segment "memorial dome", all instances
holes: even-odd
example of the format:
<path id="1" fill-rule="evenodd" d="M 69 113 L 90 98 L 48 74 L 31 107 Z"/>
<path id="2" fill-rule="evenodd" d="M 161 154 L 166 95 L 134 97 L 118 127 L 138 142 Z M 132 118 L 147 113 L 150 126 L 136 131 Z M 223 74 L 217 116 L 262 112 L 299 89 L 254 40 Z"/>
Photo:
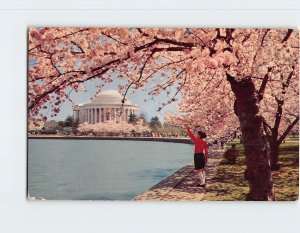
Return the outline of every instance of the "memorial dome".
<path id="1" fill-rule="evenodd" d="M 114 90 L 106 90 L 108 91 L 104 91 L 97 95 L 91 103 L 94 104 L 122 104 L 123 97 L 118 91 Z M 126 100 L 124 104 L 125 105 L 132 105 L 132 103 L 128 100 Z"/>

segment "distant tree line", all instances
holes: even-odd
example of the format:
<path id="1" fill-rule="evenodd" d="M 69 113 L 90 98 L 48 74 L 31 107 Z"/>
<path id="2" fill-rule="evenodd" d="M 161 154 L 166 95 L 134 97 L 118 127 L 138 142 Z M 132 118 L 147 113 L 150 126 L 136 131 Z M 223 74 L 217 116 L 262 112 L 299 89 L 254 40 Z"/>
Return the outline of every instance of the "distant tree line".
<path id="1" fill-rule="evenodd" d="M 145 114 L 141 113 L 138 117 L 136 114 L 132 113 L 128 116 L 128 122 L 131 123 L 136 123 L 139 121 L 143 121 L 143 124 L 149 126 L 152 130 L 161 134 L 164 135 L 175 136 L 173 135 L 180 136 L 178 135 L 185 136 L 186 136 L 186 133 L 184 129 L 174 126 L 172 126 L 167 123 L 161 124 L 163 123 L 159 120 L 158 116 L 155 116 L 150 119 L 150 121 L 147 121 L 146 118 Z"/>
<path id="2" fill-rule="evenodd" d="M 79 119 L 74 119 L 74 117 L 72 116 L 67 116 L 65 120 L 63 121 L 58 121 L 58 128 L 63 129 L 61 128 L 68 127 L 77 128 L 79 124 Z"/>

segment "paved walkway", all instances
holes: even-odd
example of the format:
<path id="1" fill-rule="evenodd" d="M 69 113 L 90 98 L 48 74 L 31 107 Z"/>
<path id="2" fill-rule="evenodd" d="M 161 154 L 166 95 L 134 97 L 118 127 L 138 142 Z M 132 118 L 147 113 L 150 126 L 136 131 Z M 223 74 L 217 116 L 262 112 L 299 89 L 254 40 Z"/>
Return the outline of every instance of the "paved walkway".
<path id="1" fill-rule="evenodd" d="M 185 166 L 174 173 L 145 192 L 141 194 L 134 198 L 134 200 L 146 200 L 151 201 L 155 200 L 170 201 L 191 201 L 189 200 L 199 201 L 203 200 L 205 193 L 205 188 L 197 187 L 197 185 L 199 180 L 198 176 L 194 170 L 194 165 L 192 163 Z M 222 158 L 223 151 L 212 151 L 206 167 L 206 186 L 208 187 L 210 183 L 211 179 L 215 174 L 217 170 L 217 167 L 220 162 Z"/>

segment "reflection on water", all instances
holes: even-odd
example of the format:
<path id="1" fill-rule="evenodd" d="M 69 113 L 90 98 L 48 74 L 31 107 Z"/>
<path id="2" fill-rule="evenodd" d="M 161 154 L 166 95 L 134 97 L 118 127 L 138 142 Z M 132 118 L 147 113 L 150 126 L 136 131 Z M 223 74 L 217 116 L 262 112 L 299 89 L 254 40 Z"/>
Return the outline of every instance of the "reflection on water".
<path id="1" fill-rule="evenodd" d="M 193 150 L 192 145 L 177 143 L 153 142 L 129 141 L 91 140 L 59 140 L 37 139 L 30 139 L 28 147 L 28 187 L 29 195 L 37 198 L 54 199 L 103 200 L 130 200 L 136 196 L 154 185 L 184 165 L 192 160 Z"/>

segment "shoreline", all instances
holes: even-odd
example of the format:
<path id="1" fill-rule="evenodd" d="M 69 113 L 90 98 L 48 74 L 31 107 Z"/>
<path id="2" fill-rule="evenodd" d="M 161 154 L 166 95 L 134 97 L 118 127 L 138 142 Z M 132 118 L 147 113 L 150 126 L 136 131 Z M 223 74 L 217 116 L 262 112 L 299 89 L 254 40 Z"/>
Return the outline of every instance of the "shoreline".
<path id="1" fill-rule="evenodd" d="M 153 186 L 138 195 L 131 200 L 134 201 L 205 201 L 205 196 L 207 187 L 211 186 L 211 179 L 215 176 L 217 169 L 218 165 L 222 159 L 223 150 L 213 150 L 207 164 L 206 169 L 206 178 L 207 184 L 206 188 L 197 187 L 198 179 L 198 175 L 194 172 L 194 168 L 193 161 L 185 165 Z"/>
<path id="2" fill-rule="evenodd" d="M 167 142 L 178 143 L 193 144 L 192 141 L 188 138 L 166 138 L 146 137 L 123 137 L 103 136 L 72 136 L 46 135 L 28 135 L 27 139 L 42 139 L 69 140 L 113 140 L 120 141 L 118 140 L 131 141 L 148 141 Z"/>

